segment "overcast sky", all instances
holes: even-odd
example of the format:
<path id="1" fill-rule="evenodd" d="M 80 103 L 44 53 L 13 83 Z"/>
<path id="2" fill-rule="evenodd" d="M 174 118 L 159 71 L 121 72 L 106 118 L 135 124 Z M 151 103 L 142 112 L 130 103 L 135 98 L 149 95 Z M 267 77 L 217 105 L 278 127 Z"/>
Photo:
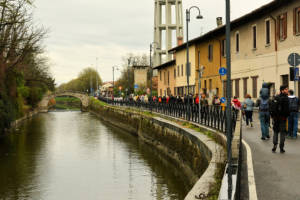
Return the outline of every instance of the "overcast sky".
<path id="1" fill-rule="evenodd" d="M 51 70 L 57 84 L 61 84 L 77 77 L 78 73 L 85 68 L 91 66 L 96 68 L 96 58 L 98 58 L 98 71 L 103 81 L 112 81 L 112 66 L 117 65 L 121 65 L 123 57 L 129 53 L 138 54 L 149 53 L 149 45 L 153 40 L 154 8 L 154 0 L 47 0 L 35 0 L 34 17 L 37 24 L 42 25 L 50 30 L 48 36 L 44 42 L 46 49 L 46 54 L 50 58 Z M 185 10 L 194 5 L 199 7 L 204 18 L 201 20 L 195 20 L 196 10 L 192 10 L 191 18 L 191 22 L 189 26 L 189 38 L 191 39 L 199 36 L 201 32 L 204 33 L 216 28 L 216 17 L 222 16 L 225 23 L 225 0 L 183 0 L 183 19 L 185 23 Z M 231 0 L 231 20 L 239 17 L 271 1 L 272 0 Z M 121 73 L 117 72 L 114 75 L 118 77 Z"/>

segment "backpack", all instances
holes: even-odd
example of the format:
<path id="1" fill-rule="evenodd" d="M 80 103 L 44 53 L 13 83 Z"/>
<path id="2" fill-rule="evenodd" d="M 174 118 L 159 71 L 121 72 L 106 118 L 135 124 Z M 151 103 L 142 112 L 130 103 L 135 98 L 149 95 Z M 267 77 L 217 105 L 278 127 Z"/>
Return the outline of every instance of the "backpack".
<path id="1" fill-rule="evenodd" d="M 294 98 L 289 98 L 289 111 L 292 112 L 298 112 L 298 98 L 296 97 Z"/>
<path id="2" fill-rule="evenodd" d="M 262 99 L 261 97 L 261 101 L 259 106 L 259 110 L 262 111 L 269 111 L 269 100 L 267 99 Z"/>
<path id="3" fill-rule="evenodd" d="M 269 89 L 267 88 L 261 88 L 260 93 L 261 100 L 262 99 L 264 99 L 265 100 L 269 98 Z"/>
<path id="4" fill-rule="evenodd" d="M 269 107 L 270 114 L 272 118 L 273 118 L 279 115 L 280 113 L 281 111 L 282 113 L 282 105 L 280 103 L 279 98 L 277 95 L 276 97 L 271 99 Z"/>

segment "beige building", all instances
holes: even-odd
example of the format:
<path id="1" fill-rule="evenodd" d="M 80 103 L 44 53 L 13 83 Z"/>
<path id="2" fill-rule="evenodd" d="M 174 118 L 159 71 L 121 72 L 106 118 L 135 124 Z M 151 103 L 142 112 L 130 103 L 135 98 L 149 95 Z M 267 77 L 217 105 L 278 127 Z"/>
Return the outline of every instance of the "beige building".
<path id="1" fill-rule="evenodd" d="M 137 85 L 139 87 L 146 87 L 147 85 L 148 76 L 149 66 L 133 66 L 134 72 L 134 85 Z"/>
<path id="2" fill-rule="evenodd" d="M 300 0 L 288 0 L 290 1 L 275 0 L 270 3 L 265 5 L 242 17 L 237 19 L 231 23 L 231 51 L 232 81 L 233 95 L 243 99 L 244 95 L 248 93 L 254 98 L 258 98 L 260 89 L 263 82 L 270 82 L 273 84 L 272 89 L 272 94 L 278 92 L 280 85 L 285 84 L 294 90 L 294 82 L 289 81 L 289 70 L 288 57 L 290 53 L 296 52 L 300 53 Z M 296 94 L 299 95 L 299 84 L 297 81 Z"/>

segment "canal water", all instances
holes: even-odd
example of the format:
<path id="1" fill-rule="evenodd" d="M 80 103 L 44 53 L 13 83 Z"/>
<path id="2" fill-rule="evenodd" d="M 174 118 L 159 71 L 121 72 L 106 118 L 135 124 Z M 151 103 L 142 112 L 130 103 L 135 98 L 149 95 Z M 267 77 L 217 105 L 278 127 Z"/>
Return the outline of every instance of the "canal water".
<path id="1" fill-rule="evenodd" d="M 48 200 L 99 200 L 124 200 L 128 199 L 141 200 L 159 200 L 168 199 L 172 200 L 183 199 L 191 187 L 186 179 L 178 169 L 162 155 L 150 146 L 139 141 L 137 137 L 103 122 L 90 113 L 72 112 L 51 112 L 43 114 L 39 114 L 19 127 L 10 134 L 0 138 L 0 199 L 12 199 L 17 200 L 21 199 Z"/>

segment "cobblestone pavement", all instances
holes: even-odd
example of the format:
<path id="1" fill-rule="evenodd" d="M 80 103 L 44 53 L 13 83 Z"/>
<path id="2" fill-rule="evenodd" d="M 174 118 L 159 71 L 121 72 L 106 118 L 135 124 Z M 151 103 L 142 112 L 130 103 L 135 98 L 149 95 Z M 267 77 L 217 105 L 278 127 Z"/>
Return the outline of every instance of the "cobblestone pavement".
<path id="1" fill-rule="evenodd" d="M 286 152 L 283 154 L 279 153 L 279 147 L 276 153 L 272 153 L 273 142 L 272 144 L 273 131 L 270 128 L 270 134 L 271 138 L 268 140 L 261 140 L 261 131 L 257 113 L 254 113 L 254 127 L 246 127 L 244 120 L 243 123 L 243 138 L 249 145 L 251 147 L 255 179 L 257 194 L 259 200 L 300 200 L 300 138 L 298 134 L 298 139 L 286 139 L 285 144 L 285 148 Z"/>

